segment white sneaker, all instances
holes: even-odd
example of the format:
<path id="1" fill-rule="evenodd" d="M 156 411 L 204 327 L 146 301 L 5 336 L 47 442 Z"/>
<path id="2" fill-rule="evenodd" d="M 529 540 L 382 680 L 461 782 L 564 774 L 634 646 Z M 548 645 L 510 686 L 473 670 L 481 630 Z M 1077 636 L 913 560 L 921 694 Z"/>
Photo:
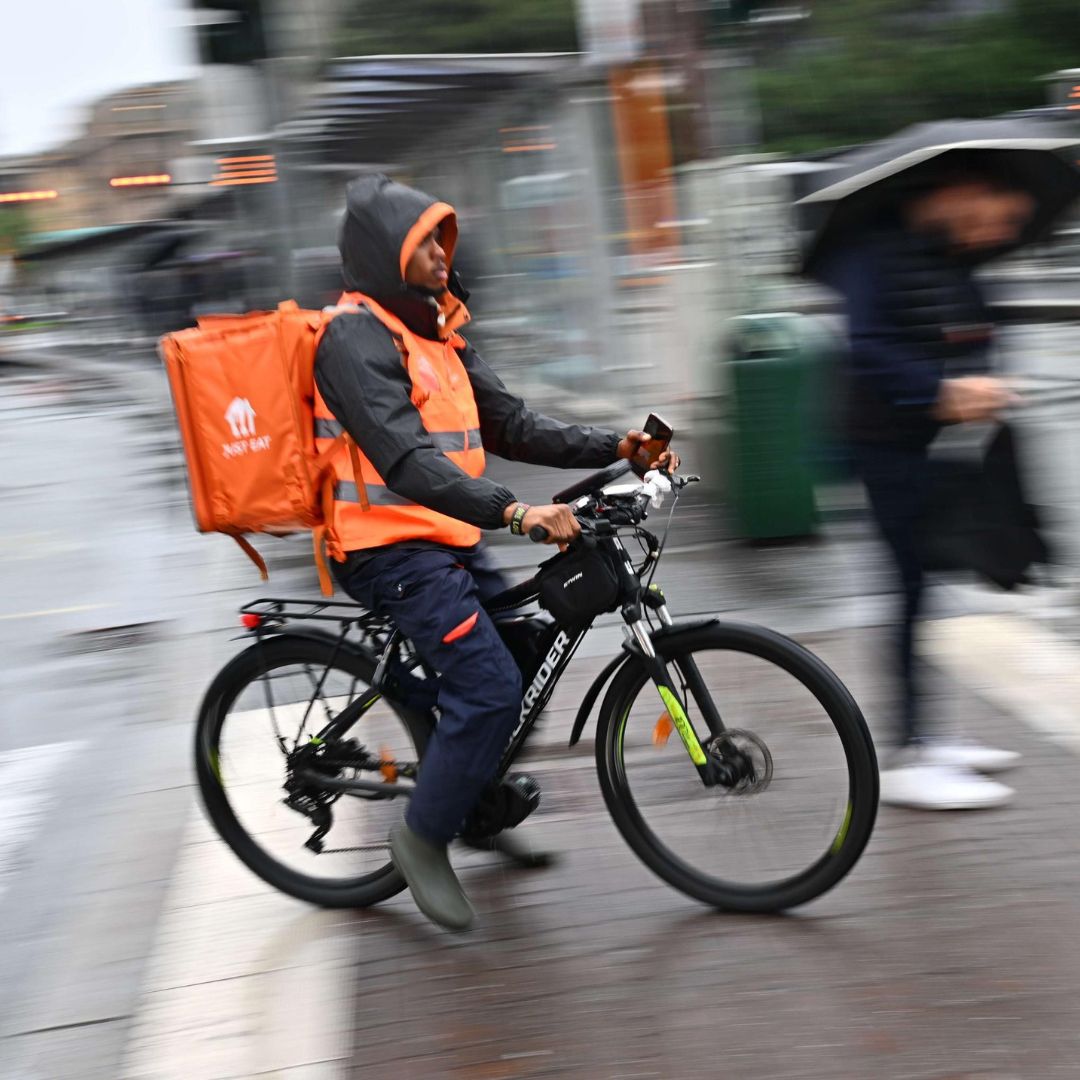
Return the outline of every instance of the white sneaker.
<path id="1" fill-rule="evenodd" d="M 988 808 L 1003 805 L 1015 795 L 1011 788 L 967 770 L 949 765 L 926 763 L 920 760 L 913 763 L 882 771 L 880 775 L 880 800 L 883 804 L 930 810 L 951 810 Z"/>
<path id="2" fill-rule="evenodd" d="M 1013 767 L 1019 763 L 1021 755 L 1015 752 L 986 746 L 972 742 L 959 742 L 955 743 L 931 741 L 923 747 L 920 758 L 923 763 L 950 766 L 962 769 L 986 773 L 997 773 Z"/>

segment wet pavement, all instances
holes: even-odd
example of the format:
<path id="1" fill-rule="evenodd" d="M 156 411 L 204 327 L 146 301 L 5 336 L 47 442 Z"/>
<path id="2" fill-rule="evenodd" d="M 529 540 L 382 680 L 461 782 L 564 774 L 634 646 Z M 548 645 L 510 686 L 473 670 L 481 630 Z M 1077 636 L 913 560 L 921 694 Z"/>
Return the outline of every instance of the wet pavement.
<path id="1" fill-rule="evenodd" d="M 462 855 L 463 875 L 481 917 L 474 933 L 455 938 L 428 927 L 405 894 L 369 913 L 320 913 L 272 892 L 237 864 L 210 832 L 195 805 L 190 763 L 191 715 L 209 677 L 235 650 L 235 607 L 256 595 L 315 592 L 306 541 L 266 541 L 273 577 L 267 588 L 228 539 L 193 534 L 163 380 L 153 365 L 39 356 L 0 375 L 0 574 L 3 578 L 0 766 L 0 1076 L 4 1079 L 289 1077 L 810 1077 L 1017 1078 L 1080 1075 L 1080 916 L 1076 789 L 1080 718 L 1059 691 L 1080 639 L 1075 586 L 1044 597 L 1005 598 L 948 584 L 935 589 L 934 606 L 949 634 L 928 637 L 936 710 L 945 725 L 1024 752 L 1013 807 L 954 817 L 884 809 L 867 853 L 849 879 L 828 896 L 786 917 L 752 918 L 710 913 L 654 878 L 618 837 L 603 808 L 588 741 L 568 752 L 564 739 L 584 685 L 619 644 L 618 627 L 603 619 L 553 699 L 530 766 L 543 778 L 544 804 L 521 833 L 563 856 L 553 869 L 522 873 L 481 854 Z M 659 574 L 676 613 L 725 611 L 788 631 L 824 657 L 850 686 L 880 739 L 889 708 L 880 673 L 890 587 L 864 519 L 850 514 L 830 519 L 823 542 L 754 550 L 733 543 L 712 509 L 697 509 L 687 496 L 687 521 Z M 1016 363 L 1041 395 L 1028 411 L 1045 500 L 1060 510 L 1059 532 L 1068 545 L 1080 496 L 1074 469 L 1080 380 L 1061 332 L 1038 340 Z M 538 502 L 565 476 L 497 463 L 522 497 Z M 500 537 L 498 552 L 511 567 L 533 566 L 535 550 Z M 1079 564 L 1067 545 L 1066 582 Z"/>
<path id="2" fill-rule="evenodd" d="M 566 853 L 558 869 L 527 877 L 489 866 L 475 868 L 465 878 L 481 912 L 481 927 L 461 943 L 431 933 L 404 899 L 357 920 L 361 941 L 355 980 L 357 1006 L 351 1076 L 634 1077 L 672 1078 L 737 1075 L 777 1077 L 1035 1077 L 1076 1075 L 1080 1062 L 1080 972 L 1070 942 L 1078 927 L 1075 759 L 1066 760 L 1001 716 L 985 713 L 979 718 L 986 737 L 1025 752 L 1018 806 L 973 817 L 937 817 L 885 810 L 870 848 L 851 879 L 825 898 L 789 916 L 762 919 L 704 912 L 649 876 L 598 812 L 533 826 L 539 838 Z M 835 642 L 819 641 L 821 651 L 842 669 Z M 554 774 L 555 800 L 568 777 Z"/>

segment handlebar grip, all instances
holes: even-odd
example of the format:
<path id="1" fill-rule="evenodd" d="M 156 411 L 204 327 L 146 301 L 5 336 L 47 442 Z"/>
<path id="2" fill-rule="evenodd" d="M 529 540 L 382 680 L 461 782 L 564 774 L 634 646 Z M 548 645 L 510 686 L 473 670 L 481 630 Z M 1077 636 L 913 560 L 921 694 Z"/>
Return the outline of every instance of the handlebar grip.
<path id="1" fill-rule="evenodd" d="M 547 529 L 541 525 L 533 525 L 528 532 L 529 539 L 536 543 L 543 543 L 548 539 L 549 533 Z"/>

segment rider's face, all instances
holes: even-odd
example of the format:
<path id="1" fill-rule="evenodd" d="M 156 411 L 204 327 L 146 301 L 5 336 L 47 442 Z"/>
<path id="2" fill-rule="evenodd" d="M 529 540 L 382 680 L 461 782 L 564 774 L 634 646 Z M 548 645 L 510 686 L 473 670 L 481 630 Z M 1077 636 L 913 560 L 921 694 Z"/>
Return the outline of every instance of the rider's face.
<path id="1" fill-rule="evenodd" d="M 448 280 L 448 266 L 445 251 L 441 243 L 441 230 L 437 227 L 421 241 L 407 264 L 405 278 L 407 284 L 437 292 L 445 290 Z"/>

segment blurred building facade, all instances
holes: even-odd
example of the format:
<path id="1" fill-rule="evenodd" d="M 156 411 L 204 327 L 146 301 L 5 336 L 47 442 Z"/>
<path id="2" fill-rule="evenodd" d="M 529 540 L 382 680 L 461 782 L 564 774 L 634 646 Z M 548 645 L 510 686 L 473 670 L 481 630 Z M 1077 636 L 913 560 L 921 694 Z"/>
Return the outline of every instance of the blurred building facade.
<path id="1" fill-rule="evenodd" d="M 723 118 L 724 102 L 714 100 L 716 55 L 707 42 L 706 8 L 699 3 L 646 0 L 580 0 L 581 55 L 372 57 L 333 61 L 298 113 L 284 125 L 284 162 L 290 173 L 290 197 L 310 247 L 331 253 L 347 177 L 374 167 L 433 191 L 457 205 L 463 224 L 458 261 L 474 292 L 475 338 L 533 395 L 590 413 L 636 409 L 660 398 L 692 405 L 710 378 L 726 306 L 708 175 L 693 171 L 693 164 L 739 144 L 746 125 Z"/>
<path id="2" fill-rule="evenodd" d="M 91 103 L 83 132 L 76 138 L 55 149 L 20 162 L 22 179 L 40 189 L 56 191 L 56 198 L 25 203 L 35 235 L 159 219 L 168 216 L 176 195 L 168 180 L 173 162 L 185 155 L 198 127 L 193 86 L 182 81 L 130 87 Z"/>
<path id="3" fill-rule="evenodd" d="M 687 346 L 678 274 L 685 255 L 677 169 L 709 152 L 705 82 L 694 59 L 696 5 L 582 0 L 591 50 L 585 55 L 376 58 L 324 63 L 343 0 L 306 0 L 305 4 L 215 2 L 193 4 L 202 70 L 197 80 L 128 89 L 95 103 L 80 137 L 24 166 L 17 184 L 54 190 L 58 197 L 28 204 L 31 277 L 61 291 L 96 258 L 150 280 L 195 279 L 190 266 L 177 267 L 176 245 L 157 245 L 169 257 L 147 264 L 147 244 L 131 245 L 122 226 L 162 226 L 192 217 L 210 226 L 217 251 L 274 264 L 276 272 L 245 276 L 261 286 L 203 300 L 252 306 L 287 292 L 307 303 L 330 301 L 340 282 L 333 247 L 347 178 L 375 167 L 434 190 L 458 204 L 463 222 L 462 266 L 475 286 L 477 310 L 501 361 L 538 379 L 538 392 L 560 394 L 582 404 L 637 396 L 663 354 L 673 384 L 686 385 Z M 155 287 L 137 306 L 193 316 L 195 307 L 166 302 Z M 81 234 L 116 227 L 116 239 Z"/>

